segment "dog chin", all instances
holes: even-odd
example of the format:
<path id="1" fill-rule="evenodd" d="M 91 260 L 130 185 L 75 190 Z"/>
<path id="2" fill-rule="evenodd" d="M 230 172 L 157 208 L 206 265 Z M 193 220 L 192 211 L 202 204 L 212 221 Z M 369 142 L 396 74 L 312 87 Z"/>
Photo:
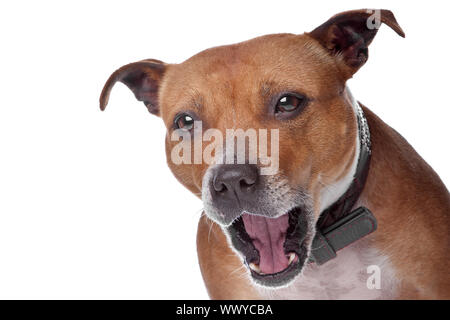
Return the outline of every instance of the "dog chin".
<path id="1" fill-rule="evenodd" d="M 231 247 L 243 261 L 246 266 L 252 281 L 259 286 L 274 289 L 289 286 L 301 273 L 308 260 L 314 232 L 310 211 L 300 205 L 274 217 L 270 217 L 244 212 L 230 224 L 226 226 L 222 224 L 221 226 L 227 236 L 228 241 Z"/>

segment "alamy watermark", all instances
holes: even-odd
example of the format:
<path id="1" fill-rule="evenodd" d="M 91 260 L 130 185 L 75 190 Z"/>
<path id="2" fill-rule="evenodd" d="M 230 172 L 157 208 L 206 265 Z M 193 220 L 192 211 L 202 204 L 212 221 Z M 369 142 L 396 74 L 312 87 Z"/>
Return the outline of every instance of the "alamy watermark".
<path id="1" fill-rule="evenodd" d="M 366 11 L 367 13 L 371 14 L 368 18 L 366 22 L 366 25 L 369 30 L 379 29 L 381 25 L 381 10 L 370 10 L 370 9 Z"/>
<path id="2" fill-rule="evenodd" d="M 260 175 L 273 175 L 277 173 L 279 168 L 279 129 L 270 129 L 270 136 L 268 129 L 225 129 L 225 138 L 222 130 L 212 128 L 208 129 L 203 132 L 202 121 L 195 121 L 192 130 L 176 129 L 171 135 L 171 141 L 175 141 L 179 142 L 171 149 L 171 160 L 175 165 L 186 164 L 200 164 L 205 163 L 209 165 L 216 164 L 258 164 L 260 167 Z"/>
<path id="3" fill-rule="evenodd" d="M 367 288 L 371 290 L 376 289 L 381 289 L 381 270 L 379 266 L 375 265 L 371 265 L 366 268 L 367 274 L 371 274 L 370 275 L 367 280 L 366 283 Z"/>

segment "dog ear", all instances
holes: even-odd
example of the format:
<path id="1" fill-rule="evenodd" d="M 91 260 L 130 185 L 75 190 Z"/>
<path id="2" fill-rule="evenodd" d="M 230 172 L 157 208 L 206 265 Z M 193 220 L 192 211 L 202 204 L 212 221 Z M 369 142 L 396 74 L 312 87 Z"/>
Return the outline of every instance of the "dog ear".
<path id="1" fill-rule="evenodd" d="M 326 49 L 332 54 L 340 58 L 344 63 L 343 70 L 349 78 L 368 60 L 368 47 L 372 41 L 382 23 L 386 24 L 402 37 L 406 36 L 397 22 L 392 12 L 388 10 L 378 10 L 362 9 L 360 10 L 348 11 L 335 15 L 308 34 L 315 39 Z"/>
<path id="2" fill-rule="evenodd" d="M 158 92 L 159 86 L 166 69 L 166 64 L 161 61 L 153 59 L 148 59 L 126 65 L 115 71 L 109 78 L 105 84 L 100 97 L 100 109 L 104 110 L 108 102 L 110 93 L 112 88 L 117 81 L 124 83 L 134 94 L 137 100 L 144 102 L 150 113 L 157 115 L 159 115 Z"/>

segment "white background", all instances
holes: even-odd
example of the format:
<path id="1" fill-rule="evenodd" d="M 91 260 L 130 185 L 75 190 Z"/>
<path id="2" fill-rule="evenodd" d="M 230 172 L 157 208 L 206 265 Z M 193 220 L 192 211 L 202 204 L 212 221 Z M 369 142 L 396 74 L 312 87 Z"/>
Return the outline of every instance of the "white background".
<path id="1" fill-rule="evenodd" d="M 162 298 L 207 298 L 197 261 L 195 246 L 196 225 L 203 204 L 176 181 L 165 164 L 164 143 L 165 129 L 160 119 L 151 115 L 123 84 L 118 84 L 112 92 L 108 109 L 102 113 L 98 107 L 98 96 L 109 74 L 124 64 L 146 58 L 155 58 L 169 62 L 179 62 L 208 47 L 236 42 L 268 33 L 309 31 L 340 11 L 370 7 L 391 9 L 406 33 L 406 39 L 402 39 L 386 26 L 382 27 L 370 48 L 370 59 L 349 84 L 354 95 L 404 136 L 439 174 L 446 184 L 450 183 L 449 122 L 449 76 L 450 68 L 447 1 L 414 4 L 410 1 L 338 1 L 195 1 L 147 1 L 72 1 L 28 1 L 2 2 L 0 10 L 0 203 L 0 298 L 85 298 L 157 299 Z"/>

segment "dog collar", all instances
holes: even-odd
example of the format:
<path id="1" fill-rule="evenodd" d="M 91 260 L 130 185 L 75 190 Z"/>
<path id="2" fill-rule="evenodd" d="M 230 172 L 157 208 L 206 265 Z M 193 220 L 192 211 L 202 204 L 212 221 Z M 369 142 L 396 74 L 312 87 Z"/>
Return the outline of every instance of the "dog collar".
<path id="1" fill-rule="evenodd" d="M 360 152 L 356 170 L 352 182 L 347 190 L 337 201 L 321 212 L 319 219 L 316 225 L 316 234 L 312 246 L 310 261 L 320 265 L 336 257 L 336 252 L 341 249 L 360 239 L 376 230 L 377 226 L 377 221 L 374 215 L 367 208 L 362 206 L 352 211 L 352 210 L 364 187 L 369 169 L 371 153 L 371 149 L 370 134 L 367 120 L 359 103 L 355 102 L 360 145 Z"/>

